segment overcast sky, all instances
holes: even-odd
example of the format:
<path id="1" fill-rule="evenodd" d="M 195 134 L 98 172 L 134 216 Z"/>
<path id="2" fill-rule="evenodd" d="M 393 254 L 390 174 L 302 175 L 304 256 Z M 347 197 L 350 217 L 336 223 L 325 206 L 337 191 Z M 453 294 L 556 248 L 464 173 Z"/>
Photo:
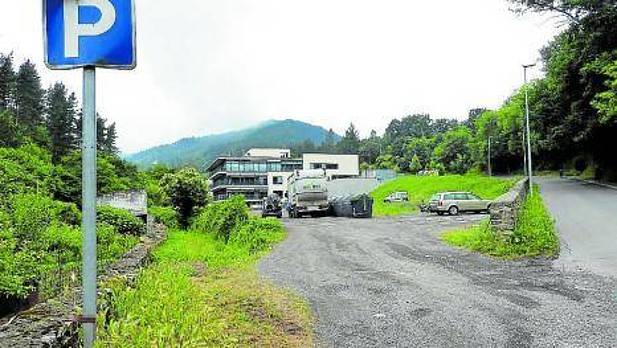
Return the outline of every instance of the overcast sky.
<path id="1" fill-rule="evenodd" d="M 203 135 L 242 128 L 268 119 L 295 118 L 341 132 L 353 121 L 366 136 L 372 128 L 382 132 L 391 119 L 414 113 L 429 113 L 434 117 L 465 118 L 469 109 L 477 106 L 498 107 L 522 81 L 522 64 L 538 59 L 539 51 L 558 31 L 551 19 L 534 16 L 519 17 L 509 11 L 506 0 L 442 0 L 436 1 L 386 0 L 185 0 L 181 1 L 137 0 L 138 48 L 138 68 L 134 71 L 101 71 L 98 75 L 98 110 L 107 118 L 118 123 L 120 150 L 129 153 L 188 136 Z M 30 57 L 39 67 L 45 86 L 56 80 L 61 80 L 81 96 L 81 72 L 51 72 L 44 68 L 40 0 L 0 0 L 0 52 L 14 51 L 18 64 Z"/>

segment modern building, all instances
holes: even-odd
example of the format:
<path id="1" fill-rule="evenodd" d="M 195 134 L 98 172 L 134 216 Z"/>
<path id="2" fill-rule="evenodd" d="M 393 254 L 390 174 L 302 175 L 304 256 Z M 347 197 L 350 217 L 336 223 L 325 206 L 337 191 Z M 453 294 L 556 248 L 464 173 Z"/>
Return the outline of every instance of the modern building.
<path id="1" fill-rule="evenodd" d="M 325 169 L 328 177 L 332 179 L 358 177 L 360 174 L 360 170 L 359 155 L 345 155 L 323 154 L 303 154 L 303 170 Z"/>
<path id="2" fill-rule="evenodd" d="M 269 195 L 275 193 L 282 197 L 287 193 L 287 181 L 295 170 L 304 170 L 325 169 L 328 177 L 332 179 L 358 177 L 360 173 L 359 166 L 359 156 L 353 155 L 305 154 L 302 159 L 291 158 L 291 151 L 287 149 L 277 149 L 257 148 L 248 150 L 244 156 L 236 157 L 220 157 L 213 161 L 207 169 L 210 177 L 212 192 L 215 200 L 224 200 L 234 195 L 240 194 L 244 196 L 248 204 L 258 204 Z"/>
<path id="3" fill-rule="evenodd" d="M 290 152 L 281 151 L 279 155 L 288 157 L 267 156 L 219 157 L 206 169 L 210 176 L 211 190 L 215 200 L 223 200 L 241 193 L 245 198 L 248 204 L 257 204 L 270 193 L 279 193 L 283 196 L 286 191 L 284 187 L 287 176 L 297 170 L 302 169 L 302 160 L 289 158 Z M 246 153 L 264 153 L 257 151 L 250 150 Z"/>

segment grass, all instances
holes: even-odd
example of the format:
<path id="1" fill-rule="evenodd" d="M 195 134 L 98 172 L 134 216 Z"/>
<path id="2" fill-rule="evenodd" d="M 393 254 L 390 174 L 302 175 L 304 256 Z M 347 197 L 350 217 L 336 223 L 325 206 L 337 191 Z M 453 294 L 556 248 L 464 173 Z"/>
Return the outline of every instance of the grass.
<path id="1" fill-rule="evenodd" d="M 172 230 L 168 240 L 155 251 L 153 265 L 143 271 L 134 287 L 129 289 L 121 280 L 109 284 L 113 309 L 108 313 L 101 314 L 101 320 L 108 315 L 107 325 L 100 328 L 98 347 L 236 347 L 240 346 L 303 347 L 312 345 L 311 315 L 308 305 L 300 298 L 288 291 L 278 289 L 258 277 L 254 267 L 254 262 L 268 250 L 253 252 L 240 243 L 225 243 L 211 234 L 194 231 L 188 232 Z M 276 232 L 273 240 L 284 239 L 284 232 Z"/>
<path id="2" fill-rule="evenodd" d="M 511 188 L 518 178 L 511 178 L 507 179 L 477 175 L 453 175 L 451 176 L 430 176 L 426 177 L 416 176 L 404 176 L 385 183 L 377 188 L 371 195 L 375 200 L 374 211 L 374 215 L 379 216 L 388 216 L 401 215 L 413 213 L 418 211 L 418 205 L 429 200 L 431 196 L 438 192 L 451 191 L 467 191 L 472 192 L 484 199 L 493 199 L 506 192 Z M 393 192 L 407 192 L 409 196 L 409 202 L 399 203 L 384 203 L 383 200 Z"/>
<path id="3" fill-rule="evenodd" d="M 508 259 L 515 259 L 527 257 L 553 257 L 557 255 L 559 250 L 559 244 L 554 222 L 550 214 L 546 208 L 539 192 L 536 187 L 534 197 L 528 197 L 524 203 L 513 235 L 506 239 L 499 239 L 491 229 L 487 221 L 477 226 L 445 233 L 442 238 L 445 242 L 453 246 L 460 247 L 492 256 Z"/>

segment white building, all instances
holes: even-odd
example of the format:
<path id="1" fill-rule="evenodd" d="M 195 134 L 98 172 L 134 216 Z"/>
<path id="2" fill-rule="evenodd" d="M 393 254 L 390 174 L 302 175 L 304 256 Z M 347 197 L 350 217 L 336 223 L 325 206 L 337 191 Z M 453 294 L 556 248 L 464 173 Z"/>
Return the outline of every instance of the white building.
<path id="1" fill-rule="evenodd" d="M 288 181 L 289 177 L 294 173 L 292 172 L 269 172 L 267 180 L 268 184 L 268 195 L 275 194 L 279 195 L 279 197 L 285 197 L 288 190 Z"/>
<path id="2" fill-rule="evenodd" d="M 246 152 L 245 156 L 250 157 L 259 157 L 280 158 L 291 158 L 291 150 L 287 149 L 263 148 L 253 148 Z"/>
<path id="3" fill-rule="evenodd" d="M 359 155 L 344 155 L 322 154 L 304 154 L 303 159 L 303 170 L 325 169 L 328 177 L 333 178 L 343 178 L 358 177 L 360 173 Z"/>

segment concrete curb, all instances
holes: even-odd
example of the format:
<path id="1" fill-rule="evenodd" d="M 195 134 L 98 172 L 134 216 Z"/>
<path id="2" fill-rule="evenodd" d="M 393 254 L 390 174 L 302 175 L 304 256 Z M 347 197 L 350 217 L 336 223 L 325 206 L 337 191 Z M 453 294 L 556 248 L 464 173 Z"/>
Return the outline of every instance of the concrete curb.
<path id="1" fill-rule="evenodd" d="M 607 188 L 614 190 L 617 190 L 617 186 L 609 184 L 603 183 L 593 180 L 589 180 L 571 177 L 569 177 L 566 179 L 577 181 L 595 185 Z"/>

